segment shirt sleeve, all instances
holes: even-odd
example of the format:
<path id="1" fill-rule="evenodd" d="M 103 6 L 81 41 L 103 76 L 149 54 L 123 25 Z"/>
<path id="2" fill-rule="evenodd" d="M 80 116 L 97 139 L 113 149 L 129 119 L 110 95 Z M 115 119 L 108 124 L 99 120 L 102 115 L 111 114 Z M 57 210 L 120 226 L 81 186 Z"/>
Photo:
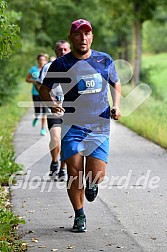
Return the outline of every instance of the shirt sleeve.
<path id="1" fill-rule="evenodd" d="M 118 74 L 117 73 L 115 67 L 114 61 L 112 61 L 109 66 L 109 84 L 113 85 L 114 84 L 119 80 Z"/>
<path id="2" fill-rule="evenodd" d="M 38 77 L 36 81 L 42 84 L 45 77 L 47 73 L 49 66 L 50 68 L 51 62 L 50 62 L 46 64 L 45 64 L 41 70 L 39 75 L 39 79 Z"/>
<path id="3" fill-rule="evenodd" d="M 34 66 L 30 69 L 29 73 L 33 76 L 31 77 L 36 80 L 39 76 L 39 72 L 38 67 Z"/>
<path id="4" fill-rule="evenodd" d="M 32 76 L 33 70 L 34 72 L 34 67 L 31 67 L 31 70 L 30 68 L 29 72 Z"/>
<path id="5" fill-rule="evenodd" d="M 56 78 L 56 72 L 60 71 L 59 70 L 57 60 L 57 58 L 54 62 L 53 61 L 49 67 L 44 79 L 43 80 L 43 85 L 47 86 L 48 88 L 52 89 L 53 84 L 54 85 Z"/>

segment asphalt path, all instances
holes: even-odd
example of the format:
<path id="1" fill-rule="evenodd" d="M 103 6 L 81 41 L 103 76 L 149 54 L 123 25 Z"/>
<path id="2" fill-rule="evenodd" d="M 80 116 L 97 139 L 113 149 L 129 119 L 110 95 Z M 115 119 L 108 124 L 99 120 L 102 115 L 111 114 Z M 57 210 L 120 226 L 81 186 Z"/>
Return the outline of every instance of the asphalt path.
<path id="1" fill-rule="evenodd" d="M 67 195 L 65 182 L 57 182 L 50 180 L 48 175 L 50 162 L 51 161 L 48 144 L 49 142 L 49 132 L 46 137 L 39 136 L 40 126 L 40 120 L 35 128 L 32 127 L 32 110 L 29 110 L 27 114 L 23 117 L 15 133 L 15 148 L 18 162 L 24 165 L 24 173 L 19 175 L 14 174 L 11 180 L 16 177 L 17 183 L 11 187 L 12 191 L 13 212 L 26 220 L 26 224 L 19 226 L 18 232 L 22 240 L 28 244 L 28 251 L 32 252 L 45 251 L 56 251 L 64 252 L 69 249 L 74 252 L 99 251 L 118 252 L 116 251 L 131 252 L 167 252 L 167 185 L 166 181 L 167 171 L 167 151 L 155 144 L 139 136 L 125 127 L 117 123 L 112 126 L 109 160 L 106 171 L 106 179 L 101 183 L 98 196 L 94 202 L 90 203 L 85 200 L 85 211 L 87 218 L 87 227 L 88 231 L 85 233 L 71 233 L 74 217 L 73 210 Z"/>

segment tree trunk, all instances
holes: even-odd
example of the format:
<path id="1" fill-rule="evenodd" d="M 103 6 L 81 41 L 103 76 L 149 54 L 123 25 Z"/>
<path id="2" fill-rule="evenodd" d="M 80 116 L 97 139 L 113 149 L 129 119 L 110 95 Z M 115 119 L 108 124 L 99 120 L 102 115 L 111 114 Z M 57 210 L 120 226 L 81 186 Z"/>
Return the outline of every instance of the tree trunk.
<path id="1" fill-rule="evenodd" d="M 133 85 L 137 85 L 139 83 L 140 79 L 141 64 L 142 52 L 142 23 L 141 21 L 137 16 L 138 13 L 136 13 L 138 9 L 139 6 L 134 6 L 134 11 L 135 11 L 134 15 L 136 14 L 135 18 L 134 16 L 133 29 L 133 33 L 132 50 L 132 62 L 133 72 L 132 83 Z"/>
<path id="2" fill-rule="evenodd" d="M 125 35 L 122 45 L 122 46 L 124 49 L 123 55 L 123 59 L 127 61 L 128 63 L 129 61 L 129 46 L 128 42 L 127 35 Z"/>
<path id="3" fill-rule="evenodd" d="M 118 57 L 119 59 L 123 59 L 129 62 L 129 45 L 128 41 L 127 36 L 126 34 L 122 34 L 118 42 L 119 52 Z"/>

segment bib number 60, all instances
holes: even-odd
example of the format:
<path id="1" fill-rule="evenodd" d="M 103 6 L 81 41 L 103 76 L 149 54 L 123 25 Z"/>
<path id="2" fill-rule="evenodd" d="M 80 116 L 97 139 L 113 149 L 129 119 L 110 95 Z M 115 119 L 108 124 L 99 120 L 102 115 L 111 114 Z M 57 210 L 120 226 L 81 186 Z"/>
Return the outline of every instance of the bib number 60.
<path id="1" fill-rule="evenodd" d="M 86 86 L 87 88 L 91 88 L 95 87 L 95 81 L 93 80 L 87 80 L 86 82 Z"/>

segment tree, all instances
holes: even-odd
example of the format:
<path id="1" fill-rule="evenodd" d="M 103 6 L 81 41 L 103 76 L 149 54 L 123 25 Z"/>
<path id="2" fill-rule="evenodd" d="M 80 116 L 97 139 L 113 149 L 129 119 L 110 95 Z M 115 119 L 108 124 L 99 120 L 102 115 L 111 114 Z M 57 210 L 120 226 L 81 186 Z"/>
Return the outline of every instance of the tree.
<path id="1" fill-rule="evenodd" d="M 0 36 L 0 59 L 4 58 L 8 58 L 12 53 L 16 51 L 19 46 L 20 48 L 20 41 L 19 34 L 18 36 L 20 30 L 18 26 L 15 24 L 16 18 L 16 14 L 13 10 L 13 12 L 9 12 L 7 9 L 7 4 L 5 1 L 1 0 L 0 1 L 0 29 L 1 27 Z"/>
<path id="2" fill-rule="evenodd" d="M 140 79 L 141 70 L 142 52 L 142 31 L 144 22 L 148 20 L 152 20 L 155 18 L 155 14 L 156 14 L 159 7 L 163 7 L 163 8 L 167 6 L 167 4 L 165 0 L 158 0 L 160 1 L 152 0 L 144 0 L 146 1 L 142 2 L 139 0 L 125 0 L 129 5 L 128 10 L 130 11 L 129 15 L 132 15 L 132 29 L 133 33 L 132 38 L 132 60 L 133 72 L 132 83 L 133 85 L 137 85 L 139 83 Z"/>
<path id="3" fill-rule="evenodd" d="M 132 58 L 133 72 L 132 83 L 133 85 L 137 85 L 139 83 L 140 79 L 141 66 L 142 52 L 142 28 L 143 22 L 147 20 L 152 19 L 154 13 L 158 4 L 159 3 L 155 0 L 146 0 L 143 2 L 142 2 L 138 0 L 131 0 L 132 8 L 133 12 L 133 28 L 132 47 Z"/>
<path id="4" fill-rule="evenodd" d="M 160 1 L 152 0 L 147 0 L 143 1 L 137 0 L 122 0 L 120 5 L 120 2 L 116 0 L 101 0 L 107 7 L 106 13 L 107 12 L 111 14 L 106 16 L 109 18 L 111 25 L 113 31 L 114 29 L 114 35 L 117 39 L 117 44 L 121 51 L 120 57 L 124 56 L 124 60 L 125 59 L 129 58 L 129 54 L 131 57 L 131 61 L 133 69 L 133 74 L 132 81 L 133 85 L 137 85 L 140 80 L 141 67 L 142 51 L 142 33 L 143 23 L 147 20 L 151 20 L 155 18 L 155 14 L 160 6 L 164 8 L 167 4 L 165 0 L 158 0 Z M 128 57 L 127 56 L 127 49 L 129 50 Z M 129 42 L 130 46 L 126 46 Z M 123 48 L 125 49 L 122 55 Z"/>
<path id="5" fill-rule="evenodd" d="M 8 0 L 11 7 L 16 10 L 21 12 L 22 16 L 18 24 L 21 28 L 21 35 L 24 45 L 29 45 L 27 51 L 29 54 L 33 47 L 36 51 L 41 46 L 45 47 L 48 51 L 48 47 L 52 49 L 56 40 L 67 39 L 70 23 L 74 20 L 80 18 L 88 19 L 93 25 L 94 40 L 93 45 L 94 49 L 105 51 L 107 52 L 116 58 L 123 58 L 128 61 L 131 61 L 134 71 L 132 82 L 136 86 L 139 82 L 141 69 L 142 49 L 142 31 L 143 23 L 147 20 L 155 19 L 154 15 L 159 7 L 167 5 L 165 0 L 146 0 L 142 2 L 139 0 L 122 0 L 121 3 L 117 0 L 93 0 L 88 2 L 88 0 L 63 0 L 59 1 L 51 0 L 35 0 L 33 1 L 25 0 L 23 4 L 23 0 L 14 0 L 10 1 Z"/>
<path id="6" fill-rule="evenodd" d="M 166 16 L 167 10 L 167 6 L 160 6 L 158 7 L 153 19 L 148 21 L 144 22 L 143 27 L 143 48 L 145 52 L 152 52 L 154 53 L 167 52 L 167 14 Z"/>

